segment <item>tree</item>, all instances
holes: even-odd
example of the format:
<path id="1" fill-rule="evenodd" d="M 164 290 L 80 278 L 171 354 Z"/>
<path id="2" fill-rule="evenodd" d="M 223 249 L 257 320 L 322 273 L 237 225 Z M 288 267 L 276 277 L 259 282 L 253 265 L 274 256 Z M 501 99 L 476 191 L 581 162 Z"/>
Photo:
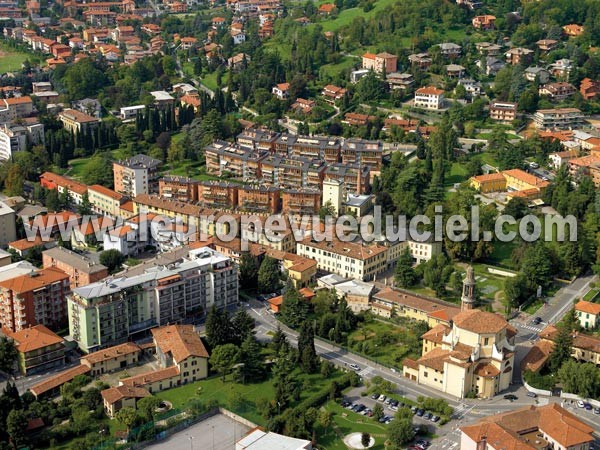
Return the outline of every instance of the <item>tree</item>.
<path id="1" fill-rule="evenodd" d="M 149 421 L 154 419 L 156 413 L 156 409 L 160 406 L 160 400 L 156 397 L 150 395 L 139 400 L 137 404 L 137 408 L 139 413 L 145 420 Z"/>
<path id="2" fill-rule="evenodd" d="M 406 248 L 399 257 L 396 268 L 395 278 L 399 285 L 404 288 L 408 288 L 414 284 L 416 279 L 416 273 L 413 267 L 413 259 L 410 252 L 409 248 Z"/>
<path id="3" fill-rule="evenodd" d="M 332 422 L 333 416 L 332 412 L 322 409 L 319 414 L 318 421 L 319 424 L 325 429 L 329 428 Z"/>
<path id="4" fill-rule="evenodd" d="M 261 380 L 264 375 L 264 359 L 262 355 L 262 350 L 260 345 L 253 335 L 250 333 L 242 343 L 240 350 L 240 361 L 241 365 L 238 372 L 239 377 L 243 383 L 249 382 L 255 382 Z"/>
<path id="5" fill-rule="evenodd" d="M 211 348 L 226 344 L 231 343 L 235 340 L 233 327 L 229 315 L 226 310 L 217 309 L 214 303 L 208 314 L 206 322 L 206 338 L 207 342 Z"/>
<path id="6" fill-rule="evenodd" d="M 6 192 L 9 196 L 22 195 L 24 186 L 24 177 L 21 169 L 19 165 L 15 164 L 11 164 L 8 170 L 7 176 L 5 182 L 5 188 Z"/>
<path id="7" fill-rule="evenodd" d="M 414 432 L 412 423 L 411 419 L 401 418 L 397 418 L 389 424 L 388 429 L 388 439 L 393 449 L 400 449 L 408 442 L 412 440 L 414 436 Z"/>
<path id="8" fill-rule="evenodd" d="M 28 424 L 27 416 L 23 410 L 15 409 L 9 412 L 6 422 L 6 428 L 9 435 L 12 444 L 15 449 L 20 447 L 26 440 L 26 431 Z"/>
<path id="9" fill-rule="evenodd" d="M 60 210 L 60 204 L 58 191 L 56 189 L 52 189 L 48 191 L 48 192 L 45 199 L 45 204 L 49 211 L 51 211 L 55 212 Z"/>
<path id="10" fill-rule="evenodd" d="M 287 282 L 286 290 L 283 296 L 283 301 L 280 315 L 283 322 L 294 328 L 300 326 L 305 320 L 308 313 L 308 306 L 301 296 L 299 292 L 291 282 Z"/>
<path id="11" fill-rule="evenodd" d="M 250 252 L 245 252 L 240 256 L 239 269 L 239 277 L 240 287 L 243 289 L 256 289 L 257 285 L 258 275 L 259 268 L 258 270 L 256 259 L 252 256 Z"/>
<path id="12" fill-rule="evenodd" d="M 298 351 L 300 360 L 300 364 L 303 370 L 307 373 L 314 373 L 317 371 L 319 359 L 315 349 L 314 340 L 314 329 L 312 324 L 307 321 L 303 321 L 298 338 Z"/>
<path id="13" fill-rule="evenodd" d="M 278 355 L 283 348 L 287 351 L 288 347 L 289 349 L 289 344 L 287 340 L 287 337 L 281 328 L 279 323 L 275 332 L 272 337 L 271 344 L 273 351 Z"/>
<path id="14" fill-rule="evenodd" d="M 518 197 L 514 197 L 509 201 L 504 210 L 503 214 L 510 216 L 518 220 L 524 217 L 529 211 L 527 203 L 523 198 Z"/>
<path id="15" fill-rule="evenodd" d="M 507 278 L 504 283 L 504 295 L 508 313 L 512 308 L 516 308 L 522 304 L 527 300 L 531 293 L 527 285 L 527 280 L 523 274 L 517 274 L 515 277 Z"/>
<path id="16" fill-rule="evenodd" d="M 243 309 L 239 309 L 234 315 L 231 321 L 231 325 L 235 336 L 235 343 L 240 344 L 245 341 L 249 337 L 254 337 L 255 320 L 249 315 L 247 311 Z"/>
<path id="17" fill-rule="evenodd" d="M 363 432 L 361 436 L 361 443 L 364 448 L 368 448 L 371 441 L 371 437 L 369 433 L 365 432 Z"/>
<path id="18" fill-rule="evenodd" d="M 549 367 L 551 371 L 555 373 L 566 361 L 570 360 L 571 356 L 573 340 L 573 335 L 572 337 L 573 330 L 568 328 L 563 322 L 558 328 L 558 332 L 554 344 L 554 348 L 549 359 Z"/>
<path id="19" fill-rule="evenodd" d="M 378 403 L 373 407 L 373 418 L 378 421 L 380 419 L 384 416 L 384 410 L 382 405 Z"/>
<path id="20" fill-rule="evenodd" d="M 89 159 L 89 160 L 82 168 L 82 181 L 86 184 L 91 185 L 98 184 L 109 188 L 113 188 L 113 180 L 112 162 L 108 156 L 104 154 L 96 154 Z"/>
<path id="21" fill-rule="evenodd" d="M 116 419 L 127 428 L 128 434 L 131 427 L 135 422 L 137 418 L 137 413 L 133 408 L 129 407 L 124 407 L 117 412 L 115 416 Z"/>
<path id="22" fill-rule="evenodd" d="M 11 374 L 14 370 L 14 366 L 18 356 L 18 353 L 13 341 L 4 336 L 0 337 L 0 370 L 7 373 Z"/>
<path id="23" fill-rule="evenodd" d="M 328 200 L 324 205 L 320 207 L 319 212 L 319 217 L 321 220 L 325 220 L 327 216 L 331 217 L 335 217 L 336 215 L 336 211 L 334 205 Z"/>
<path id="24" fill-rule="evenodd" d="M 77 209 L 79 214 L 83 216 L 92 214 L 92 205 L 89 199 L 89 196 L 87 191 L 82 195 L 82 199 L 81 202 L 78 206 Z"/>
<path id="25" fill-rule="evenodd" d="M 257 283 L 259 292 L 264 293 L 270 293 L 275 291 L 279 288 L 280 276 L 279 264 L 277 260 L 267 255 L 263 260 L 259 269 Z"/>
<path id="26" fill-rule="evenodd" d="M 240 349 L 233 344 L 223 344 L 225 345 L 220 345 L 214 348 L 210 357 L 209 361 L 213 369 L 221 374 L 222 381 L 224 382 L 226 376 L 239 361 L 241 356 Z"/>
<path id="27" fill-rule="evenodd" d="M 126 259 L 124 255 L 119 251 L 115 249 L 104 250 L 100 255 L 99 260 L 101 264 L 107 267 L 109 273 L 113 273 L 119 270 Z"/>

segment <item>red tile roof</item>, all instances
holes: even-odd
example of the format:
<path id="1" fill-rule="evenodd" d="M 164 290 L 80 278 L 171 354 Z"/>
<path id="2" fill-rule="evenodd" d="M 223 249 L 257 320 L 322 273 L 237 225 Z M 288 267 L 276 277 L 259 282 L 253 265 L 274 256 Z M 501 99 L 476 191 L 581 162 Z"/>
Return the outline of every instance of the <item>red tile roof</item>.
<path id="1" fill-rule="evenodd" d="M 166 327 L 155 328 L 151 330 L 154 340 L 163 353 L 171 353 L 177 364 L 191 356 L 207 358 L 210 356 L 198 334 L 194 329 L 194 325 L 171 325 Z"/>
<path id="2" fill-rule="evenodd" d="M 54 267 L 50 267 L 39 270 L 33 274 L 23 275 L 0 282 L 0 287 L 12 291 L 17 294 L 23 293 L 42 288 L 51 284 L 62 281 L 69 280 L 69 277 L 66 273 L 59 269 Z"/>
<path id="3" fill-rule="evenodd" d="M 42 324 L 31 327 L 13 333 L 10 329 L 4 329 L 3 332 L 9 337 L 14 340 L 18 351 L 24 353 L 40 349 L 63 342 L 63 338 L 62 338 Z"/>
<path id="4" fill-rule="evenodd" d="M 30 390 L 36 397 L 51 390 L 59 387 L 63 384 L 72 380 L 77 376 L 85 374 L 89 372 L 90 368 L 84 365 L 79 365 L 61 372 L 31 387 Z"/>

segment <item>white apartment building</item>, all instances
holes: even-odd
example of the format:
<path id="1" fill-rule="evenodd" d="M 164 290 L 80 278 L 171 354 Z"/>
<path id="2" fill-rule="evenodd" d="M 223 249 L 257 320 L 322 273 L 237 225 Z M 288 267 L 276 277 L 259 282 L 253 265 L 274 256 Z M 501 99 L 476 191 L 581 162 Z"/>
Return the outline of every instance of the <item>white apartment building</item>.
<path id="1" fill-rule="evenodd" d="M 437 110 L 442 109 L 444 105 L 444 91 L 440 89 L 431 86 L 418 89 L 415 93 L 414 102 L 414 106 L 418 108 L 422 108 L 426 109 Z"/>
<path id="2" fill-rule="evenodd" d="M 44 130 L 44 125 L 40 123 L 29 124 L 31 125 L 4 124 L 0 129 L 0 160 L 10 160 L 15 152 L 27 150 L 28 143 L 32 145 L 44 145 L 45 141 Z"/>

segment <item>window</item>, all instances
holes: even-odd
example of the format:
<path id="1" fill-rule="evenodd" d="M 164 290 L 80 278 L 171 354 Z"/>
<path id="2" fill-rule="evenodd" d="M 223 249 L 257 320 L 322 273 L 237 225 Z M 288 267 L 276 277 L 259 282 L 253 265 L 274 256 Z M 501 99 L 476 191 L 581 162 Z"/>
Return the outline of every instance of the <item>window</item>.
<path id="1" fill-rule="evenodd" d="M 486 337 L 484 340 L 484 344 L 485 346 L 489 345 L 489 338 Z"/>

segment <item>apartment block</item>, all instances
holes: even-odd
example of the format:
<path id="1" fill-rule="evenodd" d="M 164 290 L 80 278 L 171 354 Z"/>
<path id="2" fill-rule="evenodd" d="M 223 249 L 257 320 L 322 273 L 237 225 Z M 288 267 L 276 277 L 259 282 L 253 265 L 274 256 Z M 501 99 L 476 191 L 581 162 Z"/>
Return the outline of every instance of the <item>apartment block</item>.
<path id="1" fill-rule="evenodd" d="M 68 191 L 70 197 L 75 204 L 79 205 L 82 201 L 83 195 L 86 194 L 88 189 L 86 185 L 66 177 L 50 172 L 44 172 L 40 177 L 40 182 L 41 186 L 47 189 L 56 189 L 59 193 L 63 193 L 65 190 Z"/>
<path id="2" fill-rule="evenodd" d="M 371 141 L 355 138 L 347 138 L 343 143 L 341 151 L 341 163 L 347 165 L 358 164 L 359 167 L 366 166 L 373 172 L 379 172 L 381 169 L 383 158 L 383 145 L 381 141 Z"/>
<path id="3" fill-rule="evenodd" d="M 414 102 L 414 106 L 418 108 L 437 110 L 444 108 L 444 90 L 436 88 L 432 86 L 427 87 L 420 88 L 415 91 Z"/>
<path id="4" fill-rule="evenodd" d="M 63 247 L 58 246 L 51 249 L 44 251 L 42 255 L 43 268 L 55 267 L 66 273 L 69 277 L 70 286 L 71 290 L 75 288 L 87 285 L 102 280 L 108 276 L 108 269 L 103 265 L 82 254 L 74 252 Z"/>
<path id="5" fill-rule="evenodd" d="M 113 163 L 114 188 L 116 192 L 130 197 L 134 197 L 139 194 L 146 194 L 158 192 L 159 169 L 162 164 L 159 160 L 155 159 L 143 154 L 139 154 L 123 161 L 118 161 Z"/>
<path id="6" fill-rule="evenodd" d="M 509 124 L 516 119 L 518 106 L 516 103 L 504 102 L 492 102 L 489 107 L 489 112 L 491 120 L 497 121 L 501 123 Z"/>
<path id="7" fill-rule="evenodd" d="M 319 242 L 314 242 L 309 239 L 297 243 L 296 250 L 298 255 L 313 259 L 317 261 L 318 269 L 340 275 L 346 278 L 352 278 L 364 281 L 372 280 L 379 274 L 386 270 L 387 264 L 387 249 L 382 246 L 374 244 L 368 245 L 352 242 L 344 242 L 336 240 L 329 242 L 325 241 Z"/>
<path id="8" fill-rule="evenodd" d="M 283 134 L 276 139 L 274 147 L 275 153 L 284 156 L 290 156 L 302 157 L 312 159 L 321 159 L 329 163 L 339 163 L 341 143 L 339 139 L 335 137 L 305 136 L 299 136 L 288 134 Z"/>
<path id="9" fill-rule="evenodd" d="M 237 193 L 237 207 L 241 210 L 249 212 L 273 214 L 279 212 L 281 205 L 281 194 L 280 189 L 273 187 L 256 185 L 256 186 L 249 185 L 247 186 L 239 186 Z"/>
<path id="10" fill-rule="evenodd" d="M 171 199 L 181 202 L 192 203 L 196 203 L 198 200 L 199 182 L 186 177 L 175 176 L 171 175 L 167 175 L 159 179 L 158 190 L 160 197 Z"/>
<path id="11" fill-rule="evenodd" d="M 15 211 L 3 202 L 0 202 L 0 246 L 5 248 L 7 244 L 15 241 L 17 237 L 16 230 L 16 216 Z"/>
<path id="12" fill-rule="evenodd" d="M 65 346 L 62 338 L 43 325 L 36 325 L 13 333 L 9 328 L 3 328 L 3 331 L 9 339 L 13 340 L 18 353 L 18 359 L 17 359 L 19 370 L 22 375 L 27 376 L 47 371 L 65 364 Z"/>
<path id="13" fill-rule="evenodd" d="M 398 57 L 387 52 L 383 52 L 378 54 L 366 53 L 362 55 L 362 69 L 372 70 L 378 73 L 389 73 L 396 72 L 397 66 Z"/>
<path id="14" fill-rule="evenodd" d="M 37 271 L 33 270 L 27 274 L 4 280 L 0 282 L 0 321 L 3 327 L 15 332 L 40 324 L 56 329 L 64 325 L 67 319 L 66 302 L 66 296 L 69 291 L 69 276 L 61 270 L 52 267 Z"/>
<path id="15" fill-rule="evenodd" d="M 0 160 L 10 160 L 15 153 L 21 151 L 26 151 L 28 144 L 39 145 L 44 145 L 45 141 L 44 132 L 44 124 L 36 122 L 30 124 L 26 123 L 20 124 L 4 124 L 0 129 Z"/>
<path id="16" fill-rule="evenodd" d="M 163 265 L 145 267 L 142 273 L 99 282 L 75 289 L 68 299 L 68 308 L 70 333 L 77 342 L 80 348 L 87 352 L 94 351 L 121 343 L 147 334 L 149 329 L 171 323 L 176 323 L 210 309 L 214 304 L 218 309 L 234 304 L 238 301 L 238 278 L 237 267 L 230 259 L 207 247 L 197 249 L 189 251 L 188 256 L 179 262 Z"/>
<path id="17" fill-rule="evenodd" d="M 203 182 L 199 182 L 197 186 L 197 192 L 198 204 L 203 207 L 219 209 L 233 209 L 237 207 L 238 203 L 238 186 L 227 182 L 207 181 Z"/>
<path id="18" fill-rule="evenodd" d="M 534 115 L 534 122 L 537 129 L 574 129 L 582 126 L 585 122 L 583 114 L 578 108 L 558 108 L 556 109 L 550 109 L 538 110 Z"/>
<path id="19" fill-rule="evenodd" d="M 272 152 L 274 149 L 274 144 L 280 133 L 278 133 L 268 130 L 249 128 L 237 135 L 236 142 L 240 147 L 265 152 Z"/>
<path id="20" fill-rule="evenodd" d="M 63 123 L 63 127 L 68 131 L 75 134 L 91 130 L 100 124 L 100 120 L 95 117 L 74 109 L 64 109 L 59 115 L 59 120 Z"/>
<path id="21" fill-rule="evenodd" d="M 107 215 L 115 218 L 120 216 L 121 205 L 128 199 L 122 194 L 118 193 L 113 190 L 100 185 L 93 185 L 88 187 L 88 192 L 89 200 L 92 206 L 93 211 L 99 214 Z"/>
<path id="22" fill-rule="evenodd" d="M 283 190 L 281 195 L 282 201 L 282 214 L 317 214 L 321 205 L 321 190 L 308 189 L 287 189 Z"/>
<path id="23" fill-rule="evenodd" d="M 325 180 L 337 180 L 343 182 L 344 186 L 344 192 L 350 194 L 363 194 L 367 192 L 370 186 L 370 167 L 367 165 L 362 165 L 355 163 L 340 163 L 336 164 L 332 164 L 327 166 L 325 173 Z"/>
<path id="24" fill-rule="evenodd" d="M 555 101 L 561 101 L 566 99 L 574 95 L 577 91 L 575 87 L 569 83 L 565 82 L 557 82 L 553 83 L 549 83 L 544 85 L 539 88 L 539 94 L 542 95 L 548 96 L 550 100 Z"/>
<path id="25" fill-rule="evenodd" d="M 254 181 L 259 178 L 261 161 L 267 156 L 267 152 L 263 151 L 244 148 L 234 145 L 224 141 L 217 141 L 205 147 L 206 165 L 207 173 L 220 176 L 228 176 L 241 179 L 245 181 Z"/>
<path id="26" fill-rule="evenodd" d="M 4 99 L 0 99 L 0 123 L 11 122 L 19 118 L 23 118 L 31 116 L 33 112 L 33 104 L 32 99 L 28 96 L 22 96 L 20 97 L 15 97 Z"/>

